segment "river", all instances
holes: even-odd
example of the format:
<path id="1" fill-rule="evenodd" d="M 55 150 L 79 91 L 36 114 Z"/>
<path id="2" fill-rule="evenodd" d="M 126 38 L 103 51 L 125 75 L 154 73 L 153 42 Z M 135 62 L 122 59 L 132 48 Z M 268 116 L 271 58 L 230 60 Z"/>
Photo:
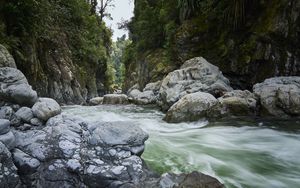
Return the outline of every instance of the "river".
<path id="1" fill-rule="evenodd" d="M 229 188 L 295 188 L 300 187 L 300 122 L 295 120 L 286 121 L 264 120 L 247 118 L 241 119 L 233 118 L 211 123 L 206 120 L 191 123 L 169 124 L 161 120 L 164 114 L 155 108 L 130 105 L 119 106 L 113 105 L 103 105 L 99 106 L 67 106 L 63 108 L 63 114 L 71 114 L 80 117 L 89 122 L 100 120 L 109 122 L 114 121 L 126 121 L 137 122 L 144 131 L 148 133 L 150 137 L 146 142 L 146 148 L 142 157 L 146 162 L 150 168 L 159 173 L 171 172 L 178 173 L 184 172 L 199 171 L 217 178 Z"/>

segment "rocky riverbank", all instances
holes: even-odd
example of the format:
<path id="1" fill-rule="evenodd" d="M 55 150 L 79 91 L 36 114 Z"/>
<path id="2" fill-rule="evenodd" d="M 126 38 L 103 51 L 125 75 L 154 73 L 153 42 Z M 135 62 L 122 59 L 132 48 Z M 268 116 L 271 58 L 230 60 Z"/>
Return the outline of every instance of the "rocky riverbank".
<path id="1" fill-rule="evenodd" d="M 23 187 L 127 187 L 206 187 L 216 188 L 224 186 L 218 180 L 209 176 L 196 172 L 189 174 L 165 174 L 160 177 L 149 170 L 141 158 L 148 135 L 140 129 L 138 125 L 128 122 L 118 122 L 114 123 L 100 122 L 88 123 L 81 119 L 74 117 L 62 115 L 60 106 L 54 99 L 38 97 L 36 92 L 32 89 L 23 73 L 12 67 L 1 67 L 0 72 L 0 171 L 0 188 Z M 112 104 L 128 102 L 127 97 L 123 95 L 121 99 L 114 95 L 104 96 L 103 102 Z"/>
<path id="2" fill-rule="evenodd" d="M 128 92 L 129 99 L 137 104 L 157 104 L 166 114 L 164 119 L 168 122 L 172 122 L 195 121 L 202 118 L 221 118 L 231 116 L 273 116 L 283 118 L 296 117 L 300 117 L 300 77 L 296 76 L 284 77 L 275 77 L 266 80 L 253 86 L 253 93 L 247 90 L 233 90 L 230 85 L 229 81 L 216 66 L 211 64 L 201 57 L 197 57 L 185 62 L 180 69 L 171 72 L 161 81 L 154 83 L 150 83 L 145 87 L 143 91 L 138 90 L 138 85 L 133 86 Z"/>

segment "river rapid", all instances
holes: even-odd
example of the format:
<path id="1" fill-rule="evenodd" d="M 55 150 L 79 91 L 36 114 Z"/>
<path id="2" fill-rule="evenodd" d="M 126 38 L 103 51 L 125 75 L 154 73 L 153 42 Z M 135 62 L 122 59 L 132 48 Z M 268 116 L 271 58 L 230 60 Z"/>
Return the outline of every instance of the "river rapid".
<path id="1" fill-rule="evenodd" d="M 143 130 L 148 133 L 150 137 L 146 142 L 146 148 L 142 157 L 150 168 L 158 173 L 172 172 L 176 173 L 196 171 L 199 171 L 217 178 L 229 188 L 295 188 L 300 187 L 300 122 L 295 120 L 281 121 L 244 118 L 239 119 L 235 118 L 214 122 L 209 122 L 206 120 L 190 123 L 171 124 L 167 123 L 162 120 L 164 114 L 156 108 L 131 105 L 102 105 L 98 106 L 67 106 L 63 108 L 63 114 L 69 114 L 83 118 L 86 122 L 101 121 L 128 121 L 138 123 Z"/>

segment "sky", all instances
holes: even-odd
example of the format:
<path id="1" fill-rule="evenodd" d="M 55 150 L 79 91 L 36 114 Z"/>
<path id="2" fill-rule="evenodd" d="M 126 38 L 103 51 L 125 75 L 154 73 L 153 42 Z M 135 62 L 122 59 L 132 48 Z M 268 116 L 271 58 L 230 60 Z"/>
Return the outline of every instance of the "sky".
<path id="1" fill-rule="evenodd" d="M 111 13 L 113 20 L 104 19 L 108 27 L 112 28 L 114 32 L 113 33 L 113 40 L 116 41 L 117 37 L 120 37 L 125 34 L 127 34 L 128 37 L 128 32 L 124 30 L 119 30 L 117 26 L 117 23 L 121 22 L 123 18 L 123 20 L 128 20 L 133 16 L 134 2 L 133 0 L 114 0 L 115 7 L 110 8 L 107 12 Z"/>

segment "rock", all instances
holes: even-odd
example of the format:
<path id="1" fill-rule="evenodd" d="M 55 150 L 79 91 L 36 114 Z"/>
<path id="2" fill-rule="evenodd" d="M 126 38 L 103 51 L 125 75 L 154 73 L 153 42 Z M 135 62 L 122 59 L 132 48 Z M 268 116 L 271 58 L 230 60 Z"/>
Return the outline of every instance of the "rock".
<path id="1" fill-rule="evenodd" d="M 36 102 L 32 108 L 32 109 L 34 116 L 44 121 L 46 121 L 50 118 L 55 116 L 61 113 L 61 108 L 59 104 L 54 100 L 50 98 L 39 98 L 37 102 Z"/>
<path id="2" fill-rule="evenodd" d="M 136 146 L 140 146 L 144 144 L 145 140 L 147 140 L 148 136 L 148 135 L 139 128 L 139 126 L 130 122 L 96 122 L 96 123 L 89 125 L 88 130 L 90 131 L 91 135 L 90 140 L 89 138 L 89 143 L 93 145 L 109 146 L 120 145 L 133 147 Z"/>
<path id="3" fill-rule="evenodd" d="M 199 92 L 197 91 L 207 92 L 217 97 L 222 96 L 224 92 L 227 92 L 232 90 L 228 79 L 224 77 L 222 73 L 219 68 L 211 64 L 201 57 L 197 57 L 187 61 L 183 64 L 179 70 L 176 70 L 168 74 L 163 80 L 159 91 L 161 100 L 159 103 L 163 110 L 166 110 L 181 98 L 187 94 L 192 93 Z"/>
<path id="4" fill-rule="evenodd" d="M 155 94 L 158 93 L 162 83 L 162 81 L 156 81 L 158 82 L 148 83 L 143 90 L 144 92 L 147 91 L 153 91 Z"/>
<path id="5" fill-rule="evenodd" d="M 20 104 L 24 105 L 31 106 L 37 101 L 37 94 L 31 87 L 28 83 L 27 80 L 23 74 L 23 73 L 18 70 L 14 68 L 4 67 L 6 68 L 0 68 L 0 100 L 11 102 L 16 104 Z"/>
<path id="6" fill-rule="evenodd" d="M 33 118 L 30 120 L 30 124 L 36 126 L 42 126 L 43 124 L 43 122 L 37 118 Z"/>
<path id="7" fill-rule="evenodd" d="M 0 119 L 5 119 L 10 120 L 12 116 L 14 113 L 13 109 L 11 107 L 7 106 L 2 106 L 4 107 L 0 107 Z"/>
<path id="8" fill-rule="evenodd" d="M 170 188 L 186 188 L 184 187 L 193 188 L 224 188 L 226 187 L 217 180 L 217 179 L 207 175 L 197 172 L 191 172 L 193 173 L 186 174 L 182 174 L 178 175 L 174 174 L 164 174 L 160 180 L 159 183 L 159 187 Z"/>
<path id="9" fill-rule="evenodd" d="M 213 107 L 213 108 L 209 114 L 210 117 L 217 117 L 236 116 L 253 116 L 257 115 L 258 108 L 257 103 L 258 105 L 258 100 L 256 96 L 254 94 L 247 90 L 242 91 L 240 90 L 236 90 L 229 92 L 225 93 L 222 97 L 218 98 L 219 104 Z"/>
<path id="10" fill-rule="evenodd" d="M 10 130 L 8 133 L 0 135 L 0 142 L 1 142 L 10 150 L 14 148 L 16 143 L 15 136 Z"/>
<path id="11" fill-rule="evenodd" d="M 2 135 L 8 133 L 10 130 L 10 121 L 9 121 L 5 119 L 0 119 L 0 135 Z"/>
<path id="12" fill-rule="evenodd" d="M 36 171 L 39 166 L 40 166 L 40 162 L 36 159 L 27 154 L 22 151 L 18 149 L 14 149 L 13 154 L 13 158 L 14 162 L 16 165 L 20 173 L 26 174 L 30 174 Z"/>
<path id="13" fill-rule="evenodd" d="M 0 44 L 0 67 L 6 67 L 17 68 L 15 63 L 14 59 L 8 51 L 4 46 Z"/>
<path id="14" fill-rule="evenodd" d="M 267 79 L 264 82 L 254 85 L 253 90 L 256 95 L 260 98 L 260 102 L 262 107 L 262 114 L 263 114 L 281 117 L 298 116 L 300 115 L 300 77 L 293 76 L 295 77 L 278 77 Z"/>
<path id="15" fill-rule="evenodd" d="M 19 176 L 17 172 L 17 169 L 12 160 L 11 155 L 11 154 L 4 144 L 0 142 L 0 183 L 0 187 L 7 188 L 13 187 L 11 188 L 17 187 L 17 186 L 20 182 Z"/>
<path id="16" fill-rule="evenodd" d="M 155 104 L 157 100 L 157 96 L 155 95 L 153 91 L 149 90 L 141 92 L 139 90 L 135 89 L 128 94 L 129 98 L 129 100 L 136 104 L 140 105 Z"/>
<path id="17" fill-rule="evenodd" d="M 212 95 L 208 93 L 200 92 L 190 94 L 186 95 L 173 105 L 168 111 L 164 119 L 165 121 L 175 123 L 186 121 L 195 121 L 201 119 L 199 118 L 207 117 L 208 115 L 209 110 L 213 107 L 218 103 L 217 99 Z"/>
<path id="18" fill-rule="evenodd" d="M 103 97 L 97 97 L 90 99 L 89 102 L 90 105 L 98 105 L 102 104 L 103 100 Z"/>
<path id="19" fill-rule="evenodd" d="M 106 94 L 108 95 L 104 95 L 103 102 L 103 104 L 127 104 L 129 103 L 128 98 L 125 94 Z"/>
<path id="20" fill-rule="evenodd" d="M 34 115 L 33 114 L 32 110 L 30 108 L 26 107 L 23 107 L 19 109 L 15 114 L 16 116 L 20 118 L 23 122 L 30 123 L 30 122 Z"/>

